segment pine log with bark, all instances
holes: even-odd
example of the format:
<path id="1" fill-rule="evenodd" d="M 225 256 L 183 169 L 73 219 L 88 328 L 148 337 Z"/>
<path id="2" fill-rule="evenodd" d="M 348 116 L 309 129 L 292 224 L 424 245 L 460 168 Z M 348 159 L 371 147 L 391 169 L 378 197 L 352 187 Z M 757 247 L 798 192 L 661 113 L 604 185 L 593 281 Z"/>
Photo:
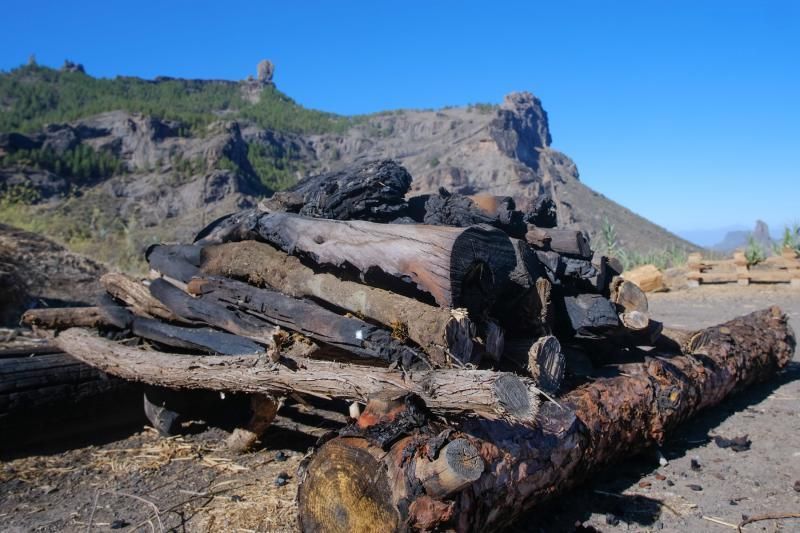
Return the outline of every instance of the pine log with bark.
<path id="1" fill-rule="evenodd" d="M 513 247 L 507 235 L 498 229 L 483 225 L 460 228 L 407 224 L 382 224 L 360 221 L 339 221 L 314 219 L 286 213 L 266 213 L 258 219 L 258 232 L 263 239 L 291 254 L 302 254 L 320 265 L 335 267 L 352 267 L 367 278 L 376 271 L 397 281 L 404 282 L 431 296 L 440 306 L 451 308 L 466 307 L 472 316 L 478 316 L 498 298 L 503 297 L 509 290 L 508 276 L 517 264 Z"/>
<path id="2" fill-rule="evenodd" d="M 345 364 L 285 354 L 275 364 L 249 356 L 205 356 L 160 352 L 149 349 L 131 347 L 105 339 L 85 329 L 73 328 L 59 334 L 54 341 L 60 348 L 82 361 L 112 375 L 163 387 L 182 389 L 203 389 L 268 394 L 281 397 L 294 393 L 307 394 L 323 398 L 338 398 L 353 401 L 365 401 L 368 397 L 382 392 L 409 393 L 418 396 L 432 412 L 448 416 L 474 413 L 486 418 L 511 420 L 523 424 L 533 424 L 538 407 L 538 390 L 531 380 L 508 373 L 483 370 L 440 369 L 405 372 L 384 368 Z"/>
<path id="3" fill-rule="evenodd" d="M 391 420 L 378 420 L 379 428 L 364 423 L 321 445 L 301 472 L 298 496 L 300 526 L 303 531 L 368 531 L 378 523 L 385 531 L 449 529 L 460 531 L 483 531 L 500 529 L 537 504 L 561 494 L 603 466 L 626 457 L 647 446 L 663 442 L 666 434 L 686 419 L 754 383 L 767 379 L 791 360 L 796 343 L 786 317 L 777 307 L 753 313 L 695 333 L 687 343 L 690 354 L 648 358 L 642 363 L 624 365 L 625 375 L 595 380 L 572 391 L 558 399 L 564 410 L 549 402 L 542 407 L 536 428 L 517 426 L 500 421 L 466 420 L 452 428 L 430 421 L 396 435 L 391 442 L 380 444 L 369 435 L 391 433 L 393 420 L 404 420 L 402 412 L 393 412 Z"/>

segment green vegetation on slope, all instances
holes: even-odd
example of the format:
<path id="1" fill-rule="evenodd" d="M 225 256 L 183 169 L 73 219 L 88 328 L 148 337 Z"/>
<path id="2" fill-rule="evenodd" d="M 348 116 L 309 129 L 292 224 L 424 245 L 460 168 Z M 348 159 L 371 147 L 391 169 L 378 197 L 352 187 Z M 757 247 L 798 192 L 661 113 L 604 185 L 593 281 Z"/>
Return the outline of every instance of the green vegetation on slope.
<path id="1" fill-rule="evenodd" d="M 123 169 L 122 162 L 112 154 L 105 152 L 97 152 L 87 145 L 79 145 L 60 154 L 52 150 L 43 148 L 26 150 L 22 149 L 6 155 L 0 159 L 0 167 L 6 167 L 18 165 L 48 170 L 60 176 L 68 178 L 74 178 L 74 185 L 81 185 L 86 184 L 95 179 L 121 173 Z"/>
<path id="2" fill-rule="evenodd" d="M 0 131 L 34 132 L 47 123 L 68 122 L 103 112 L 118 110 L 143 113 L 163 119 L 179 120 L 196 133 L 208 124 L 223 117 L 250 119 L 262 128 L 301 133 L 320 133 L 345 130 L 353 123 L 354 119 L 304 108 L 272 86 L 263 88 L 258 103 L 251 103 L 242 98 L 240 83 L 177 79 L 151 81 L 129 77 L 110 79 L 95 78 L 79 72 L 64 72 L 37 65 L 26 65 L 0 75 Z"/>

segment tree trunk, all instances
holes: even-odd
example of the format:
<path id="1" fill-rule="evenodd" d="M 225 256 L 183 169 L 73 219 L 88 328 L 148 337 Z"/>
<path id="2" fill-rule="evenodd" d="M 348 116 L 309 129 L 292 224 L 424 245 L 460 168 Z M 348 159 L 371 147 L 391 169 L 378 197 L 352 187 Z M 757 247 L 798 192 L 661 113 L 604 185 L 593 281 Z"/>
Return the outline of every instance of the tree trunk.
<path id="1" fill-rule="evenodd" d="M 450 310 L 433 306 L 378 288 L 350 281 L 342 280 L 329 273 L 316 273 L 296 258 L 263 243 L 246 241 L 205 247 L 202 252 L 201 269 L 204 274 L 238 278 L 256 286 L 268 286 L 294 298 L 312 297 L 336 306 L 358 316 L 363 316 L 396 330 L 403 331 L 427 353 L 436 364 L 445 365 L 450 355 L 463 362 L 470 362 L 474 348 L 474 342 L 468 334 L 475 329 L 467 317 L 465 323 L 454 317 Z"/>
<path id="2" fill-rule="evenodd" d="M 340 221 L 313 219 L 285 213 L 266 213 L 259 218 L 258 231 L 262 238 L 292 254 L 303 254 L 321 265 L 340 267 L 351 266 L 367 277 L 375 270 L 394 279 L 410 283 L 419 290 L 431 295 L 440 306 L 451 308 L 466 307 L 472 316 L 478 316 L 498 298 L 503 297 L 508 290 L 508 276 L 517 263 L 510 239 L 501 230 L 485 225 L 461 228 L 405 224 L 381 224 L 359 221 Z"/>
<path id="3" fill-rule="evenodd" d="M 775 307 L 748 315 L 695 334 L 694 355 L 652 358 L 625 366 L 625 375 L 597 380 L 573 390 L 558 400 L 565 410 L 549 403 L 542 407 L 537 428 L 516 426 L 503 422 L 472 419 L 450 428 L 429 421 L 382 447 L 368 436 L 377 432 L 377 427 L 348 428 L 347 435 L 323 443 L 301 474 L 298 496 L 300 526 L 303 531 L 368 531 L 378 523 L 385 531 L 415 529 L 479 531 L 498 530 L 535 505 L 564 492 L 602 466 L 624 458 L 646 446 L 663 441 L 666 433 L 701 409 L 715 405 L 731 393 L 768 378 L 790 361 L 796 344 L 786 317 Z M 474 463 L 479 460 L 481 475 L 473 481 Z M 429 478 L 432 471 L 445 481 L 433 484 Z M 391 429 L 391 421 L 379 425 L 384 434 Z"/>
<path id="4" fill-rule="evenodd" d="M 371 395 L 384 391 L 416 394 L 434 412 L 445 414 L 475 413 L 488 418 L 513 420 L 522 423 L 532 423 L 538 407 L 537 390 L 532 381 L 511 374 L 486 370 L 468 370 L 442 369 L 431 371 L 402 372 L 378 367 L 366 367 L 285 355 L 276 365 L 245 356 L 204 356 L 167 353 L 129 347 L 100 337 L 84 329 L 74 328 L 61 333 L 55 340 L 59 347 L 81 360 L 113 375 L 164 387 L 261 393 L 283 396 L 293 393 L 308 394 L 324 398 L 336 398 L 363 402 Z"/>

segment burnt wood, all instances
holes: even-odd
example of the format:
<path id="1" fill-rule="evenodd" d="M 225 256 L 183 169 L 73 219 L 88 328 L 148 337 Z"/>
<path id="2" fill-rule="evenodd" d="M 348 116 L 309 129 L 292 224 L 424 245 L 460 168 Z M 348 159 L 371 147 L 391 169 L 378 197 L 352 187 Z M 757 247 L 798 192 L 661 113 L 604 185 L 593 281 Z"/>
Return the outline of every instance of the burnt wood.
<path id="1" fill-rule="evenodd" d="M 407 208 L 404 198 L 410 187 L 412 178 L 405 168 L 391 160 L 369 162 L 334 172 L 304 178 L 286 191 L 275 193 L 272 197 L 261 202 L 260 207 L 266 211 L 289 212 L 309 217 L 342 220 L 364 220 L 378 222 L 387 222 L 401 216 Z"/>
<path id="2" fill-rule="evenodd" d="M 307 300 L 295 299 L 273 290 L 254 287 L 245 283 L 224 278 L 195 278 L 189 284 L 189 292 L 200 297 L 195 300 L 236 311 L 254 319 L 300 333 L 309 338 L 346 351 L 360 358 L 399 363 L 408 368 L 417 365 L 430 366 L 424 354 L 392 337 L 391 332 L 357 318 L 342 316 Z"/>
<path id="3" fill-rule="evenodd" d="M 626 365 L 624 375 L 594 380 L 559 398 L 560 407 L 548 402 L 541 407 L 538 427 L 513 426 L 504 422 L 470 419 L 449 425 L 422 419 L 416 428 L 407 428 L 388 446 L 381 446 L 370 437 L 376 424 L 382 424 L 382 434 L 392 431 L 392 422 L 359 420 L 354 431 L 324 442 L 300 472 L 298 494 L 299 520 L 302 531 L 339 531 L 363 525 L 380 523 L 385 531 L 426 530 L 499 531 L 538 504 L 561 495 L 607 464 L 625 459 L 645 447 L 662 443 L 669 432 L 699 411 L 717 404 L 730 394 L 770 377 L 790 362 L 796 342 L 784 314 L 775 308 L 753 313 L 693 335 L 701 343 L 696 356 L 691 354 L 649 359 L 642 363 Z M 448 461 L 448 445 L 457 441 L 465 465 L 457 470 L 472 474 L 458 477 L 463 483 L 430 483 L 431 470 L 452 476 L 440 463 Z M 395 420 L 405 420 L 401 413 L 394 413 Z"/>

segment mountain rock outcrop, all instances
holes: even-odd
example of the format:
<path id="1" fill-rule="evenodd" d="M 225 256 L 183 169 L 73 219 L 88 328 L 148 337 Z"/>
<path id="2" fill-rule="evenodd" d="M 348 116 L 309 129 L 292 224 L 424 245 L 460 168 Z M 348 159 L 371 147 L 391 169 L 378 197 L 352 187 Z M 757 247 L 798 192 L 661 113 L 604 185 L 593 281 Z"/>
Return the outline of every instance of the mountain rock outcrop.
<path id="1" fill-rule="evenodd" d="M 224 213 L 251 206 L 272 192 L 264 183 L 287 185 L 306 175 L 335 171 L 354 163 L 392 159 L 404 167 L 413 178 L 410 195 L 438 192 L 441 187 L 464 194 L 486 193 L 513 197 L 519 209 L 525 210 L 544 194 L 554 199 L 560 224 L 598 236 L 605 221 L 615 225 L 620 246 L 641 251 L 669 246 L 689 248 L 693 246 L 586 187 L 579 179 L 577 167 L 569 157 L 553 149 L 548 117 L 539 99 L 527 92 L 509 94 L 499 106 L 485 104 L 446 108 L 434 111 L 402 110 L 379 113 L 351 120 L 346 127 L 318 133 L 263 128 L 249 118 L 225 119 L 225 109 L 209 109 L 220 119 L 203 126 L 126 111 L 110 111 L 67 123 L 48 124 L 35 133 L 0 132 L 0 191 L 27 199 L 36 217 L 56 213 L 78 219 L 74 223 L 104 228 L 113 226 L 127 235 L 136 227 L 141 245 L 157 240 L 187 240 L 200 225 Z M 259 64 L 258 79 L 239 83 L 244 100 L 257 102 L 264 91 L 270 91 L 274 66 L 268 60 Z"/>

